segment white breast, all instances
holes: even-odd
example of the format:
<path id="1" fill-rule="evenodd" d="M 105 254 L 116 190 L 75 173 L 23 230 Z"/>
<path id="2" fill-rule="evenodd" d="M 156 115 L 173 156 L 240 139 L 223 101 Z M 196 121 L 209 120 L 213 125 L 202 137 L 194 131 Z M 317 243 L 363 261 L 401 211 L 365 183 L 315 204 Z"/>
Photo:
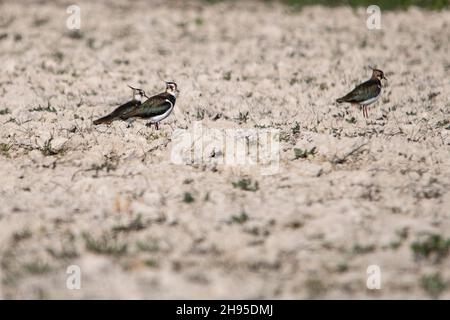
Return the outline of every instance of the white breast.
<path id="1" fill-rule="evenodd" d="M 166 102 L 170 103 L 170 108 L 163 114 L 150 118 L 151 122 L 154 123 L 158 122 L 168 117 L 172 111 L 174 107 L 174 106 L 170 100 L 166 99 Z"/>
<path id="2" fill-rule="evenodd" d="M 362 102 L 359 104 L 366 106 L 371 104 L 377 101 L 381 95 L 382 90 L 381 89 L 380 87 L 380 91 L 378 95 L 372 98 Z"/>

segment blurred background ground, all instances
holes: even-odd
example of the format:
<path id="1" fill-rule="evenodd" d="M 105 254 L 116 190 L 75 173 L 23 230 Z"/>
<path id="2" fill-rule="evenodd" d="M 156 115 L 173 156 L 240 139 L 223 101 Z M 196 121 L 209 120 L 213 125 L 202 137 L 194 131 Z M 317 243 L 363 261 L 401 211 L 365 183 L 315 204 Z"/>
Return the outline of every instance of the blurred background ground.
<path id="1" fill-rule="evenodd" d="M 449 152 L 450 68 L 450 12 L 442 7 L 443 1 L 422 1 L 427 7 L 388 11 L 382 6 L 382 30 L 367 30 L 365 6 L 293 6 L 277 2 L 225 1 L 210 4 L 203 1 L 77 1 L 81 11 L 81 31 L 75 32 L 66 29 L 67 1 L 0 1 L 0 53 L 3 71 L 0 75 L 0 294 L 2 298 L 357 298 L 450 298 L 449 248 L 450 168 Z M 281 130 L 280 173 L 263 177 L 257 168 L 237 168 L 224 166 L 171 164 L 172 131 L 176 129 L 191 129 L 196 121 L 209 128 L 272 128 Z M 172 116 L 157 131 L 145 127 L 144 121 L 93 127 L 92 120 L 106 113 L 129 98 L 128 84 L 143 88 L 150 94 L 164 90 L 162 79 L 176 80 L 182 92 Z M 369 64 L 384 70 L 389 80 L 378 103 L 371 108 L 368 122 L 356 108 L 335 104 L 334 100 L 370 76 Z M 77 264 L 82 270 L 82 290 L 66 289 L 66 267 Z M 366 270 L 372 264 L 381 268 L 381 290 L 368 290 Z"/>

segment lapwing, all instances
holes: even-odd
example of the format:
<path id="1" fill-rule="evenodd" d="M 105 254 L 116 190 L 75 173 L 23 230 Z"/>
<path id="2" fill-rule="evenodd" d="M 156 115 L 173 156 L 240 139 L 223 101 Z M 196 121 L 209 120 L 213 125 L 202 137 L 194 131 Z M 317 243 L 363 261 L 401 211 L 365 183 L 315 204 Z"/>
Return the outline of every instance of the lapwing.
<path id="1" fill-rule="evenodd" d="M 384 76 L 384 72 L 378 69 L 372 68 L 372 74 L 371 78 L 367 81 L 355 87 L 351 92 L 344 96 L 336 100 L 337 103 L 347 102 L 355 105 L 359 105 L 362 109 L 364 118 L 368 118 L 368 113 L 367 106 L 377 101 L 380 96 L 382 91 L 382 87 L 381 80 L 383 79 L 387 80 L 388 79 Z"/>
<path id="2" fill-rule="evenodd" d="M 109 123 L 115 120 L 126 120 L 132 118 L 140 118 L 150 120 L 147 124 L 150 128 L 153 123 L 158 131 L 159 127 L 159 122 L 168 117 L 174 108 L 179 91 L 175 82 L 166 82 L 166 91 L 151 97 L 150 98 L 145 95 L 148 99 L 141 103 L 124 108 L 120 107 L 115 110 L 109 115 L 94 122 L 94 124 L 103 123 Z M 109 120 L 98 122 L 99 121 L 106 118 Z M 109 119 L 113 119 L 110 122 Z"/>
<path id="3" fill-rule="evenodd" d="M 101 118 L 94 121 L 94 125 L 103 124 L 109 124 L 114 121 L 121 119 L 122 115 L 132 110 L 141 104 L 144 97 L 148 98 L 144 90 L 137 88 L 132 87 L 128 85 L 132 90 L 132 99 L 129 101 L 116 108 L 113 112 L 106 116 Z"/>

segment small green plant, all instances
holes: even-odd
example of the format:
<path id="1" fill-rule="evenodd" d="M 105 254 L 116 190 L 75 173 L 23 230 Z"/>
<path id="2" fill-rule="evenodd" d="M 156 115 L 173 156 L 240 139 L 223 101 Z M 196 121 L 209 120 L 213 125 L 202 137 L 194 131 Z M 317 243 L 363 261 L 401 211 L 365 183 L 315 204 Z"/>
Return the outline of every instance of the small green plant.
<path id="1" fill-rule="evenodd" d="M 357 122 L 355 117 L 350 117 L 352 118 L 345 118 L 345 121 L 351 124 L 355 124 Z"/>
<path id="2" fill-rule="evenodd" d="M 239 114 L 237 118 L 237 119 L 239 122 L 240 123 L 246 123 L 248 121 L 249 117 L 249 113 L 248 111 L 246 112 L 239 112 Z"/>
<path id="3" fill-rule="evenodd" d="M 136 242 L 136 246 L 139 251 L 146 252 L 156 252 L 160 250 L 159 244 L 157 240 L 151 239 L 150 240 L 144 241 L 138 241 Z"/>
<path id="4" fill-rule="evenodd" d="M 4 108 L 6 109 L 0 109 L 0 115 L 5 115 L 10 113 L 10 112 L 9 108 Z"/>
<path id="5" fill-rule="evenodd" d="M 27 228 L 24 229 L 19 231 L 18 231 L 13 234 L 13 241 L 16 242 L 20 242 L 20 241 L 28 239 L 32 237 L 32 235 L 31 231 Z"/>
<path id="6" fill-rule="evenodd" d="M 227 71 L 223 76 L 223 79 L 227 81 L 230 81 L 231 79 L 231 75 L 232 75 L 231 71 Z"/>
<path id="7" fill-rule="evenodd" d="M 33 275 L 38 275 L 47 273 L 51 270 L 50 266 L 46 263 L 39 261 L 32 261 L 34 262 L 25 263 L 23 267 L 25 271 Z"/>
<path id="8" fill-rule="evenodd" d="M 446 289 L 447 285 L 444 281 L 439 273 L 434 273 L 434 274 L 422 276 L 420 280 L 420 284 L 423 289 L 433 298 L 438 298 L 445 289 Z"/>
<path id="9" fill-rule="evenodd" d="M 56 249 L 51 247 L 47 248 L 46 251 L 53 257 L 57 259 L 73 259 L 79 257 L 79 254 L 73 243 L 63 243 L 61 248 Z"/>
<path id="10" fill-rule="evenodd" d="M 450 120 L 446 119 L 444 120 L 438 121 L 436 125 L 437 127 L 444 128 L 447 130 L 450 130 Z"/>
<path id="11" fill-rule="evenodd" d="M 450 248 L 450 238 L 445 239 L 441 236 L 437 234 L 428 234 L 423 238 L 416 241 L 412 243 L 411 248 L 416 258 L 423 259 L 433 258 L 435 262 L 439 262 L 448 255 Z"/>
<path id="12" fill-rule="evenodd" d="M 158 264 L 156 260 L 150 259 L 148 259 L 144 261 L 144 263 L 147 267 L 151 268 L 155 268 L 158 267 Z"/>
<path id="13" fill-rule="evenodd" d="M 202 17 L 198 17 L 195 19 L 195 23 L 198 27 L 199 26 L 203 25 L 204 21 Z"/>
<path id="14" fill-rule="evenodd" d="M 114 226 L 112 230 L 114 231 L 112 232 L 123 232 L 138 231 L 146 228 L 146 226 L 142 221 L 142 216 L 139 214 L 136 218 L 131 221 L 130 223 L 123 225 Z"/>
<path id="15" fill-rule="evenodd" d="M 197 109 L 196 118 L 198 120 L 203 120 L 205 115 L 205 110 L 203 109 Z"/>
<path id="16" fill-rule="evenodd" d="M 59 62 L 61 62 L 64 58 L 64 53 L 60 51 L 55 51 L 52 55 L 53 58 Z"/>
<path id="17" fill-rule="evenodd" d="M 242 190 L 255 192 L 255 191 L 259 190 L 259 183 L 256 181 L 253 182 L 251 179 L 245 178 L 243 179 L 236 181 L 238 182 L 233 182 L 232 184 L 234 188 L 237 188 Z"/>
<path id="18" fill-rule="evenodd" d="M 39 149 L 44 156 L 51 156 L 56 155 L 65 151 L 63 148 L 60 150 L 56 150 L 52 148 L 51 142 L 53 139 L 52 137 L 50 138 L 44 142 L 44 145 Z"/>
<path id="19" fill-rule="evenodd" d="M 187 192 L 185 192 L 183 198 L 183 202 L 188 203 L 193 203 L 195 200 L 191 193 Z"/>
<path id="20" fill-rule="evenodd" d="M 104 161 L 100 164 L 93 164 L 89 170 L 90 171 L 96 171 L 95 176 L 98 176 L 98 172 L 101 171 L 105 171 L 108 173 L 111 171 L 116 171 L 119 160 L 117 156 L 113 155 L 111 156 L 105 156 L 105 157 Z"/>
<path id="21" fill-rule="evenodd" d="M 69 38 L 76 40 L 82 39 L 84 36 L 84 35 L 81 31 L 77 30 L 75 30 L 68 32 L 67 35 Z"/>
<path id="22" fill-rule="evenodd" d="M 348 264 L 346 262 L 342 262 L 338 264 L 336 268 L 337 272 L 342 273 L 347 272 L 349 268 Z"/>
<path id="23" fill-rule="evenodd" d="M 31 112 L 46 112 L 57 113 L 57 110 L 49 104 L 51 103 L 49 101 L 46 108 L 40 105 L 37 107 L 28 110 Z"/>
<path id="24" fill-rule="evenodd" d="M 377 248 L 373 245 L 365 245 L 355 244 L 352 249 L 352 252 L 355 254 L 364 254 L 372 252 Z"/>
<path id="25" fill-rule="evenodd" d="M 289 133 L 284 131 L 280 132 L 279 136 L 279 140 L 283 142 L 289 142 L 291 139 L 291 137 Z"/>
<path id="26" fill-rule="evenodd" d="M 298 135 L 296 134 L 300 133 L 300 124 L 296 121 L 294 126 L 291 129 L 293 135 Z"/>
<path id="27" fill-rule="evenodd" d="M 123 243 L 119 243 L 118 239 L 113 234 L 105 233 L 98 238 L 95 238 L 85 232 L 83 235 L 85 242 L 86 249 L 92 252 L 100 254 L 104 254 L 117 256 L 125 254 L 127 251 L 127 244 Z"/>
<path id="28" fill-rule="evenodd" d="M 249 218 L 247 214 L 244 211 L 239 214 L 240 215 L 235 215 L 231 216 L 231 218 L 230 222 L 233 223 L 238 224 L 242 224 L 248 221 Z"/>
<path id="29" fill-rule="evenodd" d="M 308 150 L 309 149 L 306 149 L 294 148 L 294 160 L 307 158 L 310 155 L 314 155 L 316 152 L 316 147 L 314 147 Z"/>
<path id="30" fill-rule="evenodd" d="M 6 157 L 9 157 L 9 152 L 11 148 L 11 145 L 4 143 L 0 143 L 0 154 Z"/>

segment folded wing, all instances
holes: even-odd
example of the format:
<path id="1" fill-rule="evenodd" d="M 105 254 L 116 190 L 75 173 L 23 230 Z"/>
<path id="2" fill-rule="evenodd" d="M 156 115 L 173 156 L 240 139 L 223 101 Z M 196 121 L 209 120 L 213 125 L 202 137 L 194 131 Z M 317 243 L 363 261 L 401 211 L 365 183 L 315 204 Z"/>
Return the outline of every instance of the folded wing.
<path id="1" fill-rule="evenodd" d="M 379 95 L 381 90 L 381 86 L 378 80 L 374 79 L 371 79 L 359 85 L 353 90 L 349 93 L 343 97 L 336 100 L 338 102 L 360 103 L 366 101 Z"/>

